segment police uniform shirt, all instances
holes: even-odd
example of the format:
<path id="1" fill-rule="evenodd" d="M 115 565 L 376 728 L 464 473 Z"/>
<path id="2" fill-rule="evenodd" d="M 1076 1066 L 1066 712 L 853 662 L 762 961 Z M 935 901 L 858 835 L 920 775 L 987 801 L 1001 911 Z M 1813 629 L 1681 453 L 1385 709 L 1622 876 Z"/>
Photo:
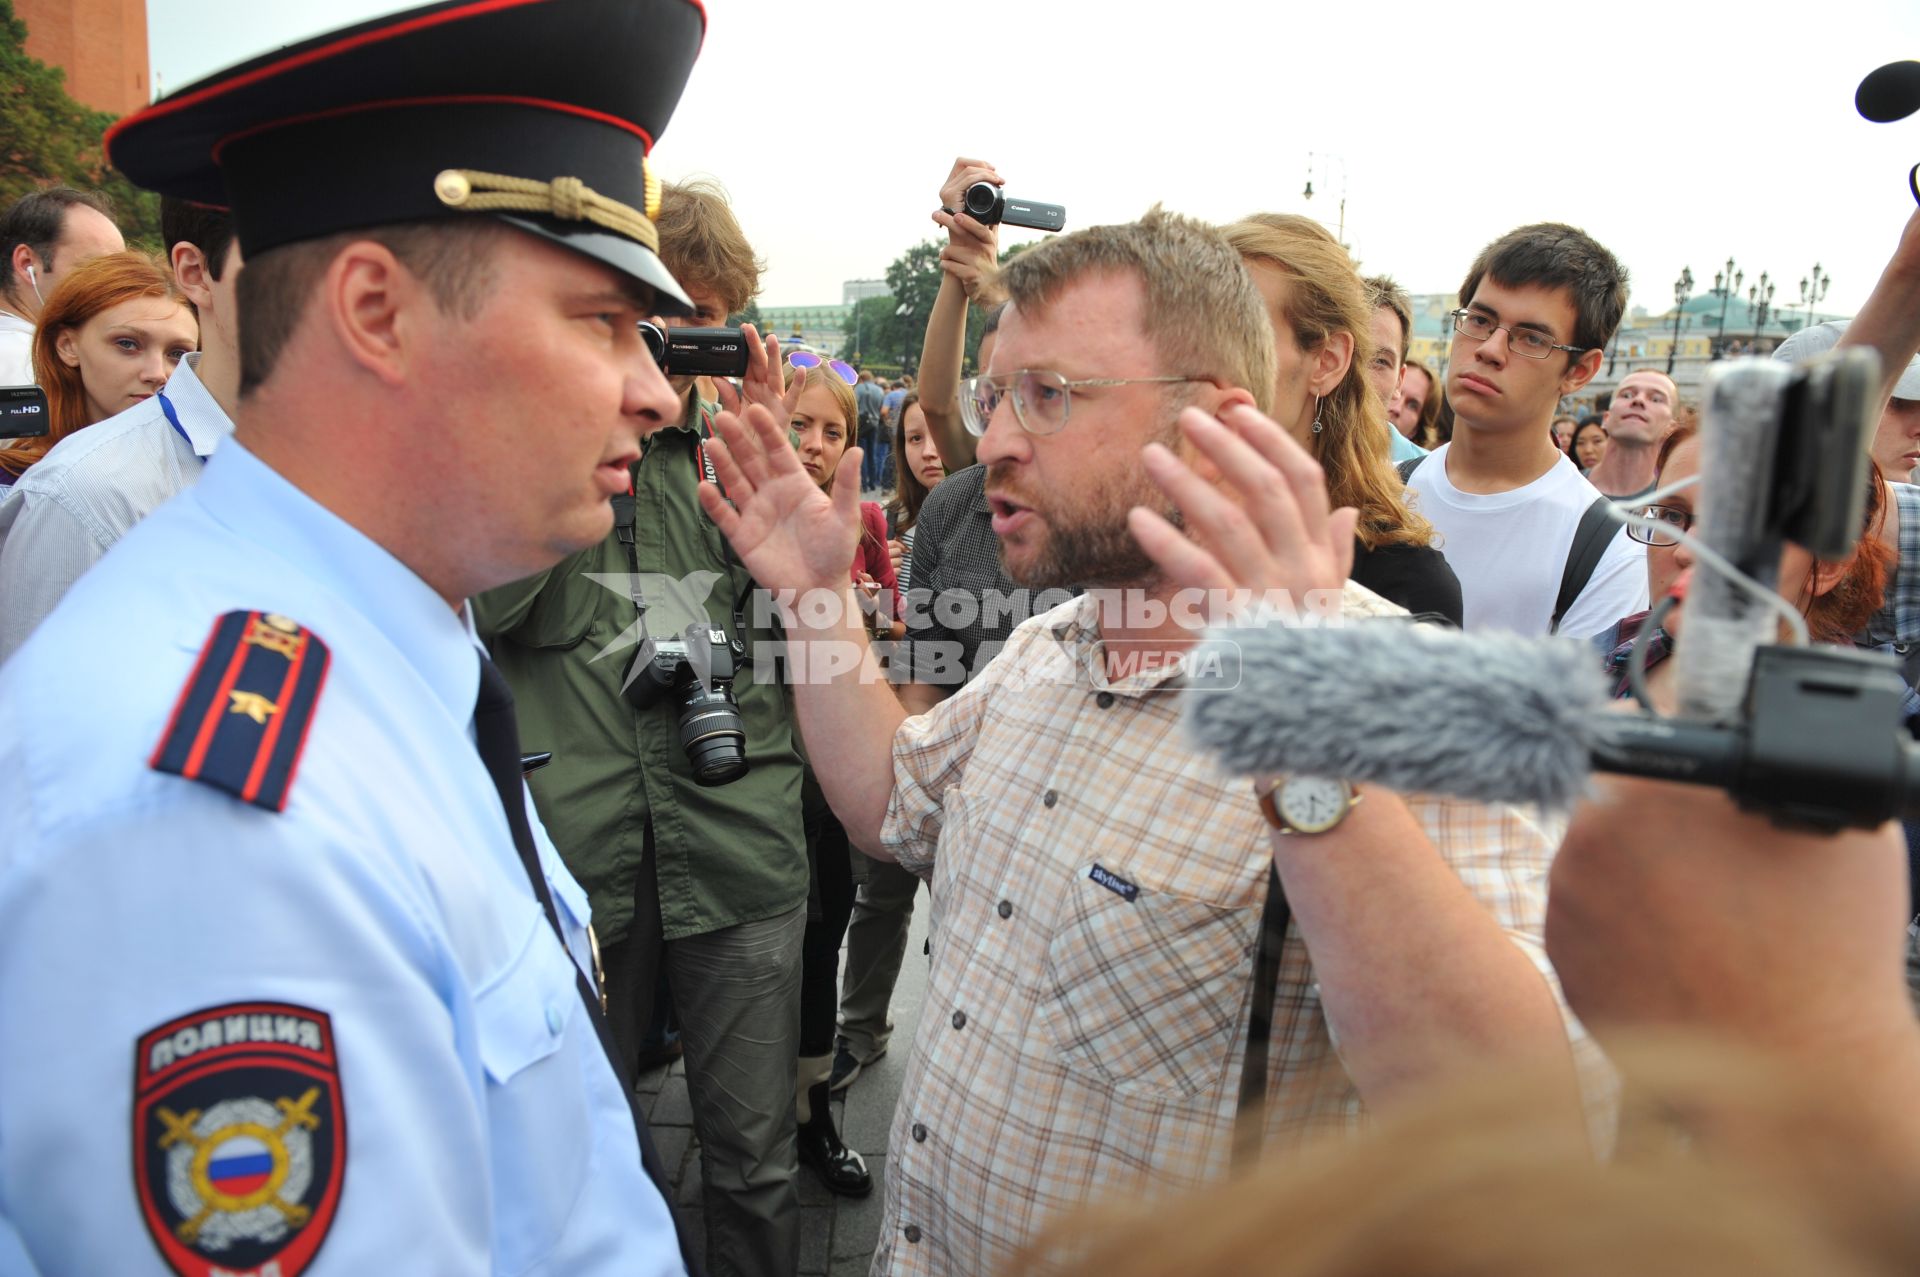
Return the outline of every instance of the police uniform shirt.
<path id="1" fill-rule="evenodd" d="M 276 1271 L 287 1273 L 682 1273 L 670 1209 L 643 1170 L 628 1107 L 579 997 L 573 963 L 584 960 L 585 899 L 533 819 L 546 875 L 576 953 L 571 963 L 535 901 L 471 732 L 480 658 L 465 620 L 402 564 L 230 440 L 208 464 L 203 480 L 134 529 L 69 595 L 0 673 L 0 772 L 12 781 L 0 822 L 0 1258 L 16 1239 L 42 1274 Z M 237 611 L 263 645 L 310 634 L 329 650 L 317 699 L 230 691 L 206 716 L 208 732 L 310 710 L 309 731 L 281 812 L 151 766 L 184 686 L 195 686 L 214 620 Z"/>
<path id="2" fill-rule="evenodd" d="M 127 531 L 172 496 L 197 481 L 207 458 L 233 430 L 229 417 L 196 376 L 200 353 L 186 355 L 159 394 L 61 440 L 0 498 L 0 663 L 16 651 L 79 577 Z"/>

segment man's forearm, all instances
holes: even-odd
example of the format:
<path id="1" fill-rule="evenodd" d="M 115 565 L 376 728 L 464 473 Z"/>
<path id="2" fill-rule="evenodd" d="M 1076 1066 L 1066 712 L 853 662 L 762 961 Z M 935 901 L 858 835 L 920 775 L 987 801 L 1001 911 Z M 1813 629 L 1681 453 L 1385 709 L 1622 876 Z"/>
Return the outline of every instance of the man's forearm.
<path id="1" fill-rule="evenodd" d="M 1577 1104 L 1578 1091 L 1566 1029 L 1546 979 L 1439 854 L 1405 804 L 1392 792 L 1363 786 L 1363 800 L 1337 829 L 1325 835 L 1273 835 L 1275 864 L 1309 953 L 1327 1017 L 1346 1068 L 1369 1106 L 1377 1108 L 1434 1077 L 1495 1057 L 1564 1069 L 1570 1103 Z"/>
<path id="2" fill-rule="evenodd" d="M 920 403 L 944 465 L 951 472 L 973 465 L 976 442 L 966 432 L 958 414 L 958 388 L 964 360 L 969 301 L 964 286 L 951 275 L 944 275 L 929 318 L 922 349 L 920 371 Z"/>
<path id="3" fill-rule="evenodd" d="M 1840 339 L 1840 346 L 1867 346 L 1876 350 L 1882 358 L 1882 384 L 1875 408 L 1883 407 L 1892 396 L 1895 384 L 1920 349 L 1920 262 L 1911 261 L 1907 243 L 1903 240 L 1901 248 L 1887 265 L 1869 297 Z M 1914 225 L 1909 224 L 1908 239 L 1915 235 Z"/>
<path id="4" fill-rule="evenodd" d="M 811 766 L 832 809 L 855 845 L 876 858 L 892 860 L 878 850 L 879 835 L 894 784 L 892 749 L 895 733 L 907 716 L 872 651 L 852 587 L 843 590 L 842 605 L 823 622 L 809 623 L 806 607 L 786 619 L 790 674 L 797 718 Z"/>

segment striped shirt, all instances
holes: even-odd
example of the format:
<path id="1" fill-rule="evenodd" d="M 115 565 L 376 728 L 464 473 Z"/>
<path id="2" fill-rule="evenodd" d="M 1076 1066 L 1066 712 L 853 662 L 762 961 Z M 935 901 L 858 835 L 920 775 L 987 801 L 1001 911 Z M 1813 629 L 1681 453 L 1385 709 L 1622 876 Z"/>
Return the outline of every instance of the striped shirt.
<path id="1" fill-rule="evenodd" d="M 891 1132 L 884 1227 L 872 1270 L 879 1275 L 993 1272 L 1057 1216 L 1095 1197 L 1178 1192 L 1224 1175 L 1246 1041 L 1253 954 L 1271 863 L 1270 835 L 1247 782 L 1186 744 L 1175 668 L 1142 669 L 1110 681 L 1097 632 L 1098 604 L 1090 597 L 1072 600 L 1016 628 L 1005 650 L 930 714 L 907 719 L 894 738 L 895 787 L 881 833 L 886 850 L 931 882 L 935 944 L 924 1009 Z M 1418 797 L 1409 804 L 1443 857 L 1559 993 L 1541 943 L 1548 866 L 1560 827 L 1517 809 Z M 1270 1068 L 1267 1147 L 1283 1147 L 1318 1129 L 1356 1127 L 1363 1118 L 1358 1093 L 1339 1065 L 1306 950 L 1291 929 L 1281 957 Z M 1394 606 L 1349 583 L 1342 608 L 1350 615 L 1398 613 Z"/>

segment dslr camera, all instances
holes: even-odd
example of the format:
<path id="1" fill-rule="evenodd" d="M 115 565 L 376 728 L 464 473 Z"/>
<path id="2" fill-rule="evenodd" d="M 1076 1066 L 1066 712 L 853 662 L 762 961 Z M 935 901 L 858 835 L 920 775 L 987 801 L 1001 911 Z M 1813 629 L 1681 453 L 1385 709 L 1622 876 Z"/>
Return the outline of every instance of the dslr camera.
<path id="1" fill-rule="evenodd" d="M 1063 229 L 1065 214 L 1063 206 L 1035 201 L 1014 199 L 1005 196 L 999 187 L 990 182 L 980 181 L 968 187 L 964 195 L 963 210 L 985 226 L 1003 224 L 1055 233 Z"/>
<path id="2" fill-rule="evenodd" d="M 625 687 L 626 696 L 641 711 L 668 703 L 674 704 L 680 743 L 693 769 L 695 783 L 712 788 L 734 781 L 747 772 L 744 724 L 733 689 L 741 655 L 721 628 L 695 622 L 681 635 L 664 641 L 650 638 Z"/>
<path id="3" fill-rule="evenodd" d="M 743 331 L 737 328 L 704 328 L 664 327 L 642 320 L 639 327 L 644 341 L 664 373 L 669 376 L 737 378 L 746 375 L 749 359 Z"/>

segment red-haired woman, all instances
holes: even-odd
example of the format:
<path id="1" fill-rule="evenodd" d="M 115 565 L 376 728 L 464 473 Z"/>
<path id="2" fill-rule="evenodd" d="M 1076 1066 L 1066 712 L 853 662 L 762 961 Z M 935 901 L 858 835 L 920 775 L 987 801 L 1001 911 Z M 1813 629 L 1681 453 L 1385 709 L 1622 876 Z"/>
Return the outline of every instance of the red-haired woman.
<path id="1" fill-rule="evenodd" d="M 165 265 L 146 253 L 123 251 L 96 257 L 66 273 L 41 312 L 32 347 L 36 380 L 47 394 L 50 430 L 46 436 L 22 440 L 0 451 L 0 484 L 9 485 L 63 438 L 149 398 L 164 385 L 183 356 L 197 348 L 199 331 L 196 316 Z"/>

